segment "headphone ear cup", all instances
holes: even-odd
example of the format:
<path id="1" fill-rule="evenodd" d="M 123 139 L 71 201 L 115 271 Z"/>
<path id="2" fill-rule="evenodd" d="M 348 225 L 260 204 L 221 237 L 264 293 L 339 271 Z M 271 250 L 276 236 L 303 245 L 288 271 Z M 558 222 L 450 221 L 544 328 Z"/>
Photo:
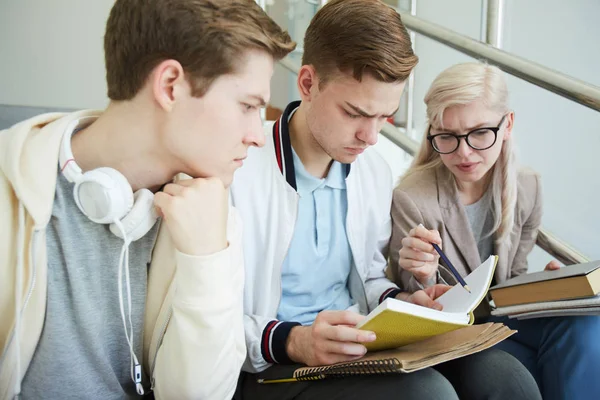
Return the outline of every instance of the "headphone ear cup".
<path id="1" fill-rule="evenodd" d="M 153 193 L 147 189 L 139 189 L 134 195 L 134 204 L 129 213 L 125 215 L 121 222 L 127 235 L 128 240 L 135 241 L 146 235 L 155 224 L 158 217 L 153 201 L 154 197 Z M 121 231 L 114 223 L 110 223 L 110 231 L 119 238 L 124 239 Z"/>
<path id="2" fill-rule="evenodd" d="M 113 168 L 102 167 L 84 173 L 76 183 L 74 190 L 74 199 L 81 212 L 94 222 L 102 224 L 106 224 L 121 219 L 129 212 L 133 205 L 133 193 L 130 185 L 125 177 L 119 172 Z"/>

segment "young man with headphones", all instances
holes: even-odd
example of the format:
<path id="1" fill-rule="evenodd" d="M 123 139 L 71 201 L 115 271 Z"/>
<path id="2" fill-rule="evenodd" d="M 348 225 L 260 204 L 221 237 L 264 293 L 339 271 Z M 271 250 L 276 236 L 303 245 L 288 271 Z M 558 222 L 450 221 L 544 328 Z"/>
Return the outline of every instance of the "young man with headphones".
<path id="1" fill-rule="evenodd" d="M 0 399 L 25 398 L 128 398 L 153 391 L 157 398 L 190 398 L 231 399 L 246 352 L 242 317 L 243 261 L 239 218 L 228 204 L 228 188 L 235 170 L 241 166 L 249 147 L 264 145 L 259 108 L 268 101 L 273 64 L 294 48 L 295 44 L 252 0 L 174 0 L 117 0 L 107 20 L 105 50 L 109 104 L 107 110 L 40 115 L 0 133 L 0 332 Z M 172 180 L 178 173 L 191 179 Z"/>

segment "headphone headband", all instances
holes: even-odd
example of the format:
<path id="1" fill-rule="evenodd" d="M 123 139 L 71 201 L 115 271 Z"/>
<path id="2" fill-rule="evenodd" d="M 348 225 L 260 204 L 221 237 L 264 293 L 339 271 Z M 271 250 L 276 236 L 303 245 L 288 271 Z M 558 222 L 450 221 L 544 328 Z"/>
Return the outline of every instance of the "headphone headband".
<path id="1" fill-rule="evenodd" d="M 59 163 L 61 171 L 67 180 L 72 183 L 77 182 L 82 175 L 82 171 L 81 169 L 74 159 L 71 146 L 71 140 L 74 133 L 90 125 L 97 117 L 83 117 L 70 122 L 66 129 L 61 142 L 59 154 Z"/>

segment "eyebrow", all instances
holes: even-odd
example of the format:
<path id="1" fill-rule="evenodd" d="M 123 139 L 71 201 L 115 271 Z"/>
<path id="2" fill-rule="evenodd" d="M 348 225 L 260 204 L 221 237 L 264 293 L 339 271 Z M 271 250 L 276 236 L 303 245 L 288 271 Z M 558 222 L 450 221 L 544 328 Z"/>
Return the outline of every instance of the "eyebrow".
<path id="1" fill-rule="evenodd" d="M 484 122 L 471 127 L 465 130 L 467 133 L 478 129 L 485 128 L 494 127 L 494 125 L 488 122 Z M 431 129 L 438 131 L 440 131 L 440 133 L 451 133 L 456 134 L 460 133 L 453 130 L 438 128 L 440 127 L 435 127 L 431 126 Z"/>
<path id="2" fill-rule="evenodd" d="M 267 104 L 265 100 L 262 96 L 256 95 L 250 95 L 251 98 L 258 101 L 260 106 L 266 106 L 266 104 Z"/>
<path id="3" fill-rule="evenodd" d="M 352 104 L 348 102 L 345 102 L 346 105 L 352 108 L 355 112 L 364 117 L 369 118 L 376 118 L 379 116 L 370 114 L 363 110 L 359 107 Z M 393 115 L 399 110 L 399 106 L 395 111 L 390 114 L 386 115 L 382 115 L 382 117 L 388 118 L 393 117 Z"/>

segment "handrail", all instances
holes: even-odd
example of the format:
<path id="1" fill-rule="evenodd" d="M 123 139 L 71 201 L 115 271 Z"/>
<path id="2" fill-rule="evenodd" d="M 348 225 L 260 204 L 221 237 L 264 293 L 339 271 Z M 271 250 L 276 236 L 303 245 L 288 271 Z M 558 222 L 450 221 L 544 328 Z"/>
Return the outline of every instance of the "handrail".
<path id="1" fill-rule="evenodd" d="M 381 134 L 394 144 L 413 157 L 417 152 L 419 147 L 419 143 L 410 137 L 403 131 L 392 124 L 388 122 L 386 122 L 380 131 Z"/>
<path id="2" fill-rule="evenodd" d="M 538 233 L 536 244 L 545 251 L 561 262 L 566 265 L 588 262 L 588 258 L 542 227 L 540 227 Z M 385 137 L 393 143 L 412 156 L 414 156 L 418 150 L 419 144 L 391 123 L 386 122 L 380 132 Z M 280 65 L 297 75 L 299 71 L 299 67 L 293 62 L 287 58 L 279 61 Z"/>
<path id="3" fill-rule="evenodd" d="M 508 73 L 589 108 L 600 112 L 600 87 L 596 86 L 523 58 L 509 53 L 451 30 L 396 9 L 401 15 L 404 25 L 409 29 L 470 56 L 497 66 Z"/>
<path id="4" fill-rule="evenodd" d="M 512 75 L 597 111 L 600 111 L 600 88 L 549 68 L 498 49 L 433 23 L 424 20 L 401 11 L 397 10 L 401 15 L 402 20 L 407 28 L 477 59 L 484 60 L 498 67 Z"/>
<path id="5" fill-rule="evenodd" d="M 552 234 L 552 233 L 541 227 L 538 231 L 536 243 L 538 246 L 564 264 L 568 265 L 588 262 L 591 260 L 557 237 Z"/>

